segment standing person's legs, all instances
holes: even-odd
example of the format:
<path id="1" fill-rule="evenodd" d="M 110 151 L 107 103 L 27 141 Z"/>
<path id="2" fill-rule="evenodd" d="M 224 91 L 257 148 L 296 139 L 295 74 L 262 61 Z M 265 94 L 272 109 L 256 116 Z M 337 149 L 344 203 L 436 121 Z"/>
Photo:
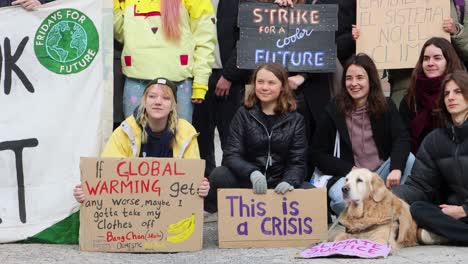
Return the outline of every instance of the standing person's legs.
<path id="1" fill-rule="evenodd" d="M 229 132 L 230 128 L 230 124 L 240 105 L 241 99 L 241 92 L 243 88 L 244 84 L 236 82 L 232 82 L 230 90 L 228 96 L 222 97 L 215 97 L 215 103 L 214 101 L 215 109 L 215 125 L 218 130 L 221 144 L 221 148 L 224 149 Z"/>
<path id="2" fill-rule="evenodd" d="M 139 105 L 140 102 L 146 86 L 149 81 L 130 78 L 126 77 L 125 79 L 123 95 L 123 108 L 124 118 L 126 118 L 134 113 L 135 108 Z"/>
<path id="3" fill-rule="evenodd" d="M 251 188 L 252 186 L 251 181 L 245 182 L 241 182 L 238 178 L 231 170 L 223 166 L 221 166 L 214 169 L 211 174 L 209 178 L 210 178 L 210 189 L 208 195 L 204 201 L 204 210 L 211 213 L 217 212 L 217 190 L 220 188 Z"/>
<path id="4" fill-rule="evenodd" d="M 463 218 L 458 220 L 451 217 L 443 213 L 441 209 L 436 205 L 426 202 L 422 201 L 418 201 L 411 204 L 410 210 L 412 215 L 418 226 L 443 237 L 448 239 L 451 242 L 457 242 L 461 243 L 468 244 L 468 218 Z"/>
<path id="5" fill-rule="evenodd" d="M 193 106 L 192 100 L 191 102 L 192 92 L 192 88 L 193 80 L 191 79 L 188 79 L 178 82 L 175 83 L 177 87 L 177 111 L 180 118 L 184 119 L 189 122 L 192 123 Z"/>
<path id="6" fill-rule="evenodd" d="M 196 130 L 200 133 L 197 138 L 199 146 L 201 160 L 204 159 L 206 163 L 205 170 L 205 177 L 208 177 L 216 166 L 214 146 L 215 115 L 217 110 L 215 107 L 215 96 L 214 91 L 221 72 L 220 70 L 216 70 L 214 69 L 209 79 L 209 89 L 205 97 L 205 100 L 200 104 L 194 104 L 193 123 Z"/>

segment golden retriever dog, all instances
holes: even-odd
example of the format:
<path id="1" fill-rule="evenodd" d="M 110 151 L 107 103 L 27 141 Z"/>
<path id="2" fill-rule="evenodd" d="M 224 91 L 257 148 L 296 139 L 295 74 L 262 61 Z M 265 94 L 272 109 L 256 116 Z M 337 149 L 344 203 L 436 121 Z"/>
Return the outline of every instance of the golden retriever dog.
<path id="1" fill-rule="evenodd" d="M 349 204 L 339 217 L 340 222 L 347 230 L 336 235 L 335 241 L 345 240 L 350 238 L 367 239 L 382 244 L 389 244 L 393 251 L 403 247 L 413 246 L 417 245 L 417 226 L 411 215 L 408 204 L 394 195 L 391 191 L 387 189 L 382 179 L 377 174 L 365 169 L 354 169 L 346 177 L 346 184 L 342 187 L 343 197 Z"/>

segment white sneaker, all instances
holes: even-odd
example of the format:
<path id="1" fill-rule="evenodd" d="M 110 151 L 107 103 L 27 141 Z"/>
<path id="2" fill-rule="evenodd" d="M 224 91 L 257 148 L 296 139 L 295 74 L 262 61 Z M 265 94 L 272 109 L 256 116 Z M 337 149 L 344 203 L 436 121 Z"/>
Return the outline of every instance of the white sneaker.
<path id="1" fill-rule="evenodd" d="M 210 213 L 206 211 L 204 211 L 204 223 L 218 222 L 217 221 L 218 219 L 217 212 L 213 213 Z"/>
<path id="2" fill-rule="evenodd" d="M 417 234 L 419 243 L 423 245 L 431 245 L 444 244 L 448 242 L 448 239 L 446 238 L 426 230 L 426 229 L 419 228 Z"/>

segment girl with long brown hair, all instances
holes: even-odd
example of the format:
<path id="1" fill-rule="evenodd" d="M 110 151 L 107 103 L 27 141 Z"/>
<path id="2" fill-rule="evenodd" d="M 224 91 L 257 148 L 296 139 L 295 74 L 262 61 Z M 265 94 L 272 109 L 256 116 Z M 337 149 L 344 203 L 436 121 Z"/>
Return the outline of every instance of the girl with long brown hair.
<path id="1" fill-rule="evenodd" d="M 334 176 L 328 183 L 331 208 L 337 215 L 347 206 L 342 197 L 341 189 L 345 181 L 344 176 L 354 168 L 366 168 L 377 172 L 384 180 L 389 189 L 405 181 L 411 169 L 414 158 L 409 152 L 410 143 L 408 135 L 401 121 L 396 107 L 392 101 L 384 97 L 378 73 L 375 64 L 368 55 L 361 53 L 351 57 L 344 69 L 344 73 L 341 90 L 334 101 L 330 102 L 326 107 L 324 115 L 317 128 L 314 138 L 314 143 L 311 150 L 317 167 L 325 174 Z M 333 156 L 334 144 L 339 144 L 340 153 L 339 157 Z M 335 140 L 338 132 L 340 140 Z"/>
<path id="2" fill-rule="evenodd" d="M 252 80 L 253 88 L 246 91 L 246 99 L 243 106 L 238 110 L 231 123 L 230 132 L 223 154 L 223 166 L 215 168 L 209 176 L 211 188 L 205 202 L 205 210 L 212 213 L 217 211 L 217 188 L 252 188 L 254 193 L 263 194 L 270 188 L 274 188 L 276 193 L 283 194 L 296 188 L 311 188 L 310 183 L 305 183 L 307 142 L 303 117 L 296 110 L 296 102 L 288 82 L 288 73 L 280 64 L 268 63 L 258 67 L 254 73 Z"/>
<path id="3" fill-rule="evenodd" d="M 412 73 L 410 86 L 406 95 L 400 104 L 399 110 L 403 121 L 411 136 L 412 142 L 411 149 L 413 153 L 416 153 L 422 141 L 427 134 L 434 129 L 443 125 L 436 112 L 437 99 L 442 91 L 441 83 L 445 76 L 455 70 L 462 70 L 463 66 L 455 50 L 449 41 L 445 39 L 437 37 L 433 37 L 425 42 L 422 48 L 416 65 Z"/>

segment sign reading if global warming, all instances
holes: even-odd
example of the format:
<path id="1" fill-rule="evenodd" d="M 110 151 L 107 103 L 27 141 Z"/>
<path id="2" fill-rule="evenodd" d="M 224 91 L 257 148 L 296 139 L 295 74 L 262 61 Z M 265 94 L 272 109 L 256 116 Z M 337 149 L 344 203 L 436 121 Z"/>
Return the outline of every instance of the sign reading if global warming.
<path id="1" fill-rule="evenodd" d="M 314 189 L 296 189 L 283 195 L 276 194 L 273 190 L 268 190 L 265 195 L 255 195 L 251 189 L 219 189 L 218 194 L 218 221 L 219 243 L 220 248 L 278 247 L 288 247 L 307 246 L 326 237 L 327 223 L 326 189 L 322 188 Z"/>
<path id="2" fill-rule="evenodd" d="M 81 158 L 82 186 L 86 199 L 81 207 L 80 218 L 80 248 L 85 251 L 138 252 L 164 252 L 193 251 L 202 249 L 203 211 L 203 199 L 197 194 L 197 189 L 203 178 L 204 166 L 204 160 L 153 159 L 85 158 Z"/>
<path id="3" fill-rule="evenodd" d="M 95 58 L 99 48 L 99 37 L 95 26 L 92 20 L 83 13 L 75 9 L 59 9 L 48 16 L 41 24 L 36 33 L 34 41 L 34 47 L 37 58 L 42 65 L 51 71 L 60 74 L 68 74 L 80 72 L 88 67 Z"/>
<path id="4" fill-rule="evenodd" d="M 279 63 L 292 72 L 335 72 L 336 51 L 335 40 L 335 32 L 338 26 L 337 15 L 338 5 L 296 5 L 292 8 L 281 8 L 277 4 L 255 3 L 240 1 L 239 14 L 240 39 L 238 43 L 237 62 L 239 68 L 254 69 L 261 64 L 271 62 Z"/>

